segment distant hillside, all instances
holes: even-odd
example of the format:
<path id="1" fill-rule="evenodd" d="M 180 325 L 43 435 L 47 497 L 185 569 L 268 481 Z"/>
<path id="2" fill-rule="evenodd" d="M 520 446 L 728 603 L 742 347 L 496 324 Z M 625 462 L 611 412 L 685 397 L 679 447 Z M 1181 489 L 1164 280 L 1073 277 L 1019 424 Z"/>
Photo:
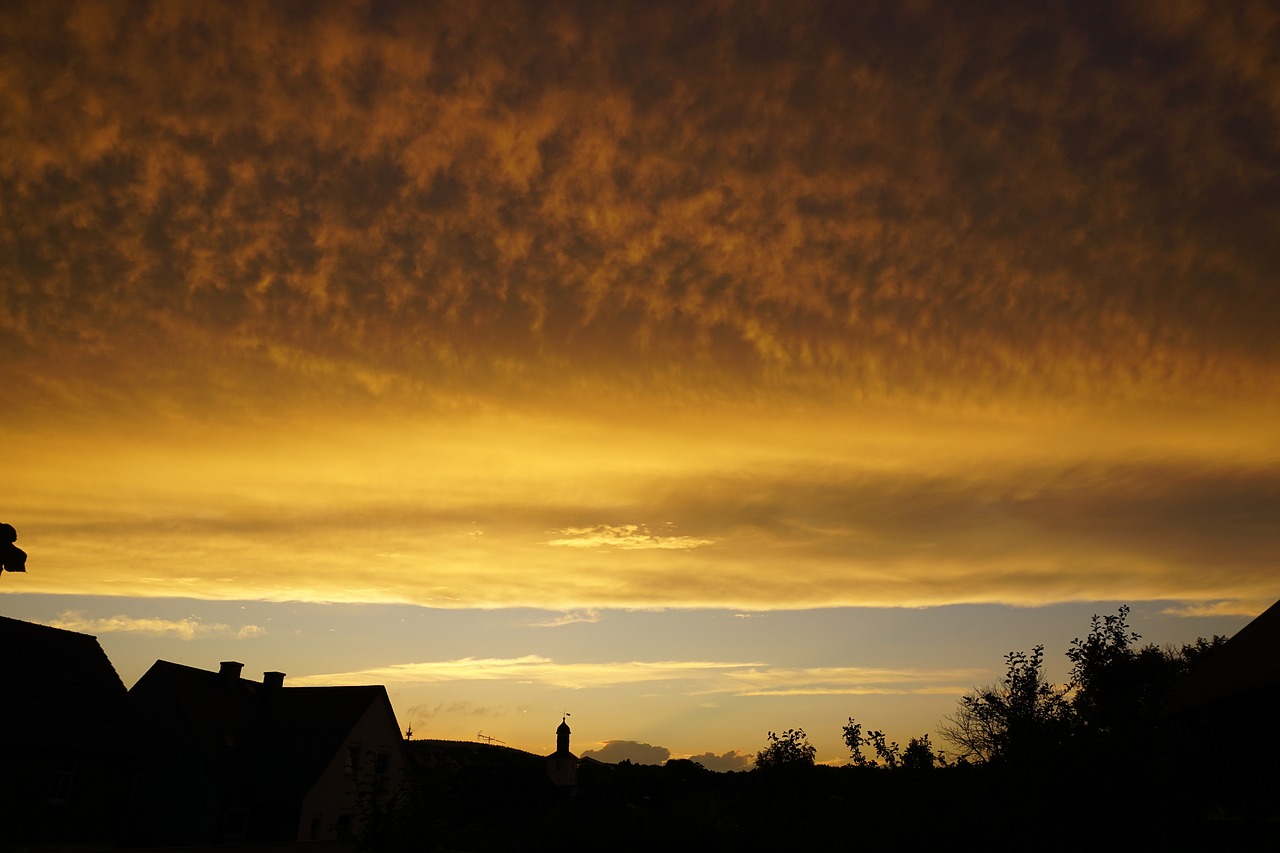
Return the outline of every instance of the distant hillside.
<path id="1" fill-rule="evenodd" d="M 437 766 L 502 768 L 527 770 L 534 769 L 541 771 L 545 769 L 545 757 L 509 747 L 468 741 L 461 741 L 426 739 L 413 739 L 405 743 L 411 761 L 420 766 Z"/>

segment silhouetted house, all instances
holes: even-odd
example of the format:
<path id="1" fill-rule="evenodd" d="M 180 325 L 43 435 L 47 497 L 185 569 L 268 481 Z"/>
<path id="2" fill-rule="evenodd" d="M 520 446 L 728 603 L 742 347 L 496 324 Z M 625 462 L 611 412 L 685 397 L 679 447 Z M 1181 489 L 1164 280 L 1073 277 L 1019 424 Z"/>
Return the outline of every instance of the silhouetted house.
<path id="1" fill-rule="evenodd" d="M 359 798 L 387 793 L 399 784 L 405 763 L 403 740 L 385 689 L 380 686 L 322 687 L 284 687 L 284 673 L 268 672 L 261 683 L 241 678 L 242 663 L 224 662 L 217 673 L 159 660 L 129 692 L 156 735 L 159 757 L 140 792 L 139 837 L 150 843 L 185 844 L 327 840 L 345 837 L 359 830 Z"/>
<path id="2" fill-rule="evenodd" d="M 1179 753 L 1186 756 L 1189 776 L 1201 799 L 1223 814 L 1259 818 L 1280 818 L 1280 771 L 1271 748 L 1280 707 L 1280 602 L 1276 603 L 1211 653 L 1190 672 L 1175 694 L 1170 720 L 1179 739 Z"/>
<path id="3" fill-rule="evenodd" d="M 572 786 L 577 784 L 577 770 L 579 759 L 570 750 L 570 740 L 571 730 L 563 717 L 562 722 L 556 729 L 557 745 L 556 751 L 547 757 L 547 775 L 556 786 Z"/>
<path id="4" fill-rule="evenodd" d="M 94 636 L 0 617 L 0 774 L 0 849 L 7 850 L 34 844 L 69 843 L 92 846 L 120 839 L 124 828 L 139 764 L 140 732 L 132 719 L 125 687 Z"/>

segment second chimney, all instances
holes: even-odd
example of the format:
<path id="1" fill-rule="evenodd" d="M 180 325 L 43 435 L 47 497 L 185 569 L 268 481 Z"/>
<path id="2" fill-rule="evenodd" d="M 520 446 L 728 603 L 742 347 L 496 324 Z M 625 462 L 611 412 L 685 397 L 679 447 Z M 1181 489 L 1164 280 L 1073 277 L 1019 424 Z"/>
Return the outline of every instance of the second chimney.
<path id="1" fill-rule="evenodd" d="M 271 671 L 263 673 L 263 686 L 267 688 L 279 688 L 283 686 L 285 673 L 276 671 Z"/>

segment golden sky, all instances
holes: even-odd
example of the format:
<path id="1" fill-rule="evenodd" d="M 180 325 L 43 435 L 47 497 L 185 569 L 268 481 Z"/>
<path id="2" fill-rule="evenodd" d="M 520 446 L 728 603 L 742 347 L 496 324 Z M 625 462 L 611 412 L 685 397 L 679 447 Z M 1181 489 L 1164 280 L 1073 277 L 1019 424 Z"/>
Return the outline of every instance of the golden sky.
<path id="1" fill-rule="evenodd" d="M 1270 2 L 992 3 L 45 2 L 0 8 L 0 375 L 4 385 L 5 513 L 32 558 L 20 591 L 64 596 L 405 604 L 444 608 L 539 608 L 572 616 L 615 608 L 788 609 L 1163 600 L 1189 613 L 1256 613 L 1276 598 L 1280 462 L 1280 14 Z M 514 649 L 491 659 L 532 665 Z"/>

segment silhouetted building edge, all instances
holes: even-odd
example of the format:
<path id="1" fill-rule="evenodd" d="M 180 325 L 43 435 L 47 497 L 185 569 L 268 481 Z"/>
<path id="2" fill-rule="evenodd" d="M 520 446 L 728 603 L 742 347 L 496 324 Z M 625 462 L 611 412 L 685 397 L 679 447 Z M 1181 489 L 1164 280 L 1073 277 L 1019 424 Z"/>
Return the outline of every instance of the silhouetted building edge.
<path id="1" fill-rule="evenodd" d="M 405 768 L 404 743 L 385 689 L 381 686 L 287 687 L 282 672 L 265 673 L 263 683 L 243 679 L 239 662 L 224 662 L 217 673 L 165 661 L 157 661 L 129 693 L 157 736 L 157 755 L 140 796 L 141 809 L 136 826 L 139 837 L 151 843 L 196 844 L 334 840 L 359 832 L 360 797 L 384 796 L 399 785 Z"/>
<path id="2" fill-rule="evenodd" d="M 1272 820 L 1280 818 L 1280 770 L 1268 746 L 1275 731 L 1275 722 L 1280 702 L 1280 601 L 1276 602 L 1220 647 L 1201 660 L 1177 689 L 1167 718 L 1179 753 L 1185 757 L 1184 773 L 1191 796 L 1213 813 L 1208 816 Z"/>
<path id="3" fill-rule="evenodd" d="M 94 636 L 0 616 L 0 788 L 0 849 L 19 849 L 33 843 L 103 844 L 123 838 L 141 765 L 143 734 L 131 711 L 125 686 Z"/>

